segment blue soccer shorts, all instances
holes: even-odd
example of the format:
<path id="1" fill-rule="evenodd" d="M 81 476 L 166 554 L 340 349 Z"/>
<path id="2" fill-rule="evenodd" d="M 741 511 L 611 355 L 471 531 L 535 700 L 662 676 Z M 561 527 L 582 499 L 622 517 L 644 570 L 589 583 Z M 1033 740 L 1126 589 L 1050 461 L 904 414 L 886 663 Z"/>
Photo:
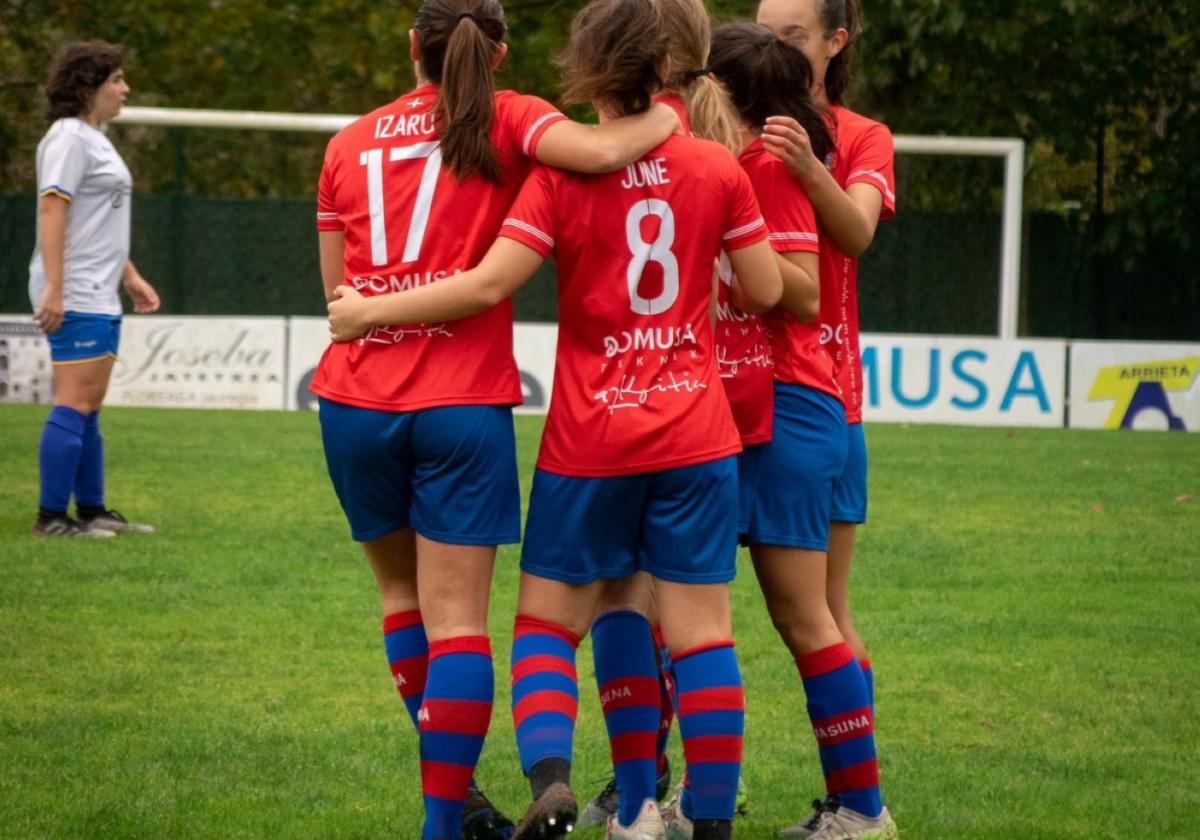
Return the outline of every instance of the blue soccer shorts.
<path id="1" fill-rule="evenodd" d="M 773 436 L 771 441 L 756 448 L 754 471 L 757 485 L 750 507 L 745 535 L 750 543 L 791 547 L 820 551 L 827 550 L 835 483 L 843 472 L 847 455 L 847 427 L 842 403 L 831 395 L 802 385 L 776 382 L 774 393 Z"/>
<path id="2" fill-rule="evenodd" d="M 634 475 L 599 477 L 564 476 L 538 469 L 534 475 L 521 562 L 523 572 L 572 584 L 584 584 L 600 579 L 621 579 L 641 570 L 668 581 L 700 584 L 728 582 L 735 575 L 737 501 L 737 458 L 730 456 L 697 464 Z"/>
<path id="3" fill-rule="evenodd" d="M 867 484 L 868 458 L 864 431 L 861 423 L 848 424 L 848 449 L 845 467 L 841 475 L 835 484 L 830 521 L 861 524 L 866 522 L 868 493 Z"/>
<path id="4" fill-rule="evenodd" d="M 390 412 L 349 406 L 321 398 L 319 402 L 319 416 L 328 471 L 355 541 L 368 541 L 409 526 L 430 540 L 458 545 L 496 545 L 520 541 L 520 498 L 511 407 L 507 406 L 476 405 L 439 407 L 407 412 Z"/>
<path id="5" fill-rule="evenodd" d="M 105 358 L 117 358 L 121 326 L 121 316 L 67 311 L 58 330 L 47 335 L 52 363 L 57 364 L 76 364 L 96 361 Z"/>

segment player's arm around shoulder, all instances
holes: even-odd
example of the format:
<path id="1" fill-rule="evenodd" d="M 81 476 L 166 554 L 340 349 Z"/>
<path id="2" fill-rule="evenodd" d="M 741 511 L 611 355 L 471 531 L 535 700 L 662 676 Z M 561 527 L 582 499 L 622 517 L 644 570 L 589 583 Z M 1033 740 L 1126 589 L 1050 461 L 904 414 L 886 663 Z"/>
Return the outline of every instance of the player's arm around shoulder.
<path id="1" fill-rule="evenodd" d="M 616 171 L 637 160 L 659 145 L 680 128 L 677 114 L 667 105 L 657 102 L 644 113 L 610 120 L 594 126 L 561 119 L 546 129 L 534 151 L 534 156 L 538 162 L 564 169 L 585 173 L 599 173 Z"/>

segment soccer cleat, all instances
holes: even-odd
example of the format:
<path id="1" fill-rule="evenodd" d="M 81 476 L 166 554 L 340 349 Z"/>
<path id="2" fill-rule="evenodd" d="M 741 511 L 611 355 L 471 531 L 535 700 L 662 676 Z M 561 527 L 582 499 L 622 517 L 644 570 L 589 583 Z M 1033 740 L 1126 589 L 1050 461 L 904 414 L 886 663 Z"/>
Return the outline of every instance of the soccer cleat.
<path id="1" fill-rule="evenodd" d="M 832 813 L 837 811 L 840 807 L 840 803 L 836 794 L 829 794 L 824 800 L 816 799 L 812 801 L 813 811 L 801 821 L 791 826 L 781 829 L 778 833 L 780 837 L 795 838 L 808 838 L 822 825 L 822 815 L 827 812 Z"/>
<path id="2" fill-rule="evenodd" d="M 573 831 L 576 822 L 578 807 L 570 788 L 565 784 L 558 782 L 551 785 L 529 806 L 517 827 L 512 840 L 552 840 L 563 837 Z"/>
<path id="3" fill-rule="evenodd" d="M 820 819 L 820 824 L 816 831 L 809 835 L 809 840 L 898 840 L 899 831 L 885 806 L 878 817 L 871 818 L 843 806 L 834 811 L 824 811 Z"/>
<path id="4" fill-rule="evenodd" d="M 664 807 L 663 816 L 666 828 L 666 840 L 692 840 L 694 833 L 694 827 L 692 821 L 685 816 L 679 806 L 668 811 Z"/>
<path id="5" fill-rule="evenodd" d="M 153 525 L 129 522 L 122 514 L 114 510 L 109 509 L 93 517 L 81 517 L 80 521 L 89 528 L 100 528 L 116 533 L 152 533 L 156 530 Z"/>
<path id="6" fill-rule="evenodd" d="M 514 836 L 515 827 L 511 820 L 496 807 L 473 782 L 468 791 L 463 810 L 461 840 L 508 840 Z"/>
<path id="7" fill-rule="evenodd" d="M 577 824 L 584 827 L 605 825 L 608 817 L 616 813 L 619 801 L 619 795 L 614 778 L 610 778 L 604 789 L 589 802 L 580 815 Z M 671 772 L 668 760 L 664 765 L 664 771 L 656 778 L 656 798 L 660 801 L 664 800 L 671 791 Z"/>
<path id="8" fill-rule="evenodd" d="M 633 824 L 627 827 L 621 826 L 615 813 L 608 818 L 605 836 L 606 840 L 666 840 L 666 828 L 656 802 L 648 798 L 644 802 Z"/>
<path id="9" fill-rule="evenodd" d="M 32 529 L 32 535 L 41 537 L 45 536 L 79 538 L 111 538 L 116 536 L 115 532 L 106 528 L 81 522 L 64 514 L 45 521 L 36 521 Z"/>

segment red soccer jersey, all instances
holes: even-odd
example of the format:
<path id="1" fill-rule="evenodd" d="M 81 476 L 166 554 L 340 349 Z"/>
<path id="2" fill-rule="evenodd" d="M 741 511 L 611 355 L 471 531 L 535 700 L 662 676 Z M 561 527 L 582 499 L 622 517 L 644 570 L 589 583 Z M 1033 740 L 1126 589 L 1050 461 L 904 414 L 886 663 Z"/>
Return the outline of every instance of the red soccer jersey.
<path id="1" fill-rule="evenodd" d="M 857 300 L 857 259 L 841 252 L 826 231 L 821 230 L 821 302 L 820 317 L 821 341 L 831 352 L 849 423 L 861 422 L 863 390 Z M 835 121 L 835 150 L 827 164 L 835 181 L 844 189 L 855 183 L 867 183 L 879 189 L 883 197 L 880 220 L 890 219 L 895 213 L 894 153 L 892 135 L 886 126 L 839 106 L 832 106 L 831 111 Z"/>
<path id="2" fill-rule="evenodd" d="M 745 444 L 761 442 L 771 439 L 772 379 L 802 384 L 837 395 L 831 360 L 819 345 L 819 327 L 815 324 L 804 324 L 779 305 L 760 318 L 719 307 L 718 351 L 727 392 Z M 761 140 L 755 140 L 744 149 L 738 160 L 749 177 L 761 207 L 773 249 L 779 253 L 800 252 L 819 253 L 819 240 L 814 210 L 805 193 L 789 175 L 783 162 L 766 150 Z M 728 296 L 728 289 L 722 284 L 722 293 Z"/>
<path id="3" fill-rule="evenodd" d="M 532 164 L 533 152 L 545 129 L 565 116 L 545 100 L 508 91 L 497 92 L 491 138 L 503 171 L 499 185 L 476 176 L 460 181 L 442 165 L 434 118 L 436 86 L 427 84 L 355 121 L 335 135 L 328 145 L 318 188 L 317 229 L 344 232 L 344 282 L 369 296 L 430 284 L 477 264 L 493 242 L 505 215 Z M 512 353 L 512 308 L 507 300 L 491 310 L 450 323 L 381 327 L 352 342 L 330 344 L 318 366 L 311 387 L 316 394 L 338 402 L 366 408 L 403 411 L 458 404 L 520 404 L 520 380 Z"/>
<path id="4" fill-rule="evenodd" d="M 529 177 L 500 233 L 558 261 L 559 331 L 553 393 L 538 460 L 539 469 L 572 476 L 612 476 L 660 470 L 716 459 L 740 451 L 739 437 L 716 368 L 709 314 L 714 265 L 722 246 L 733 251 L 765 239 L 767 232 L 748 179 L 728 150 L 712 142 L 675 134 L 640 160 L 617 173 L 584 177 L 539 166 Z"/>

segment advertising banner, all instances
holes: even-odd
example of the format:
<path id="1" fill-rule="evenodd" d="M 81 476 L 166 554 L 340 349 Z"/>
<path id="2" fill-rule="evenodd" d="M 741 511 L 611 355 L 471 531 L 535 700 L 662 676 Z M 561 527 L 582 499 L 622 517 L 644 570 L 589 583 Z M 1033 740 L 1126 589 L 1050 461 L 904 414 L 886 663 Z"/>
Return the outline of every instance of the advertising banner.
<path id="1" fill-rule="evenodd" d="M 1070 358 L 1071 375 L 1069 425 L 1074 428 L 1135 429 L 1145 430 L 1200 431 L 1200 344 L 1181 344 L 1086 342 L 1072 342 Z"/>
<path id="2" fill-rule="evenodd" d="M 0 403 L 51 403 L 53 382 L 48 342 L 43 333 L 33 322 L 29 313 L 22 314 L 0 315 Z"/>
<path id="3" fill-rule="evenodd" d="M 106 400 L 106 404 L 166 407 L 273 409 L 284 408 L 285 356 L 285 318 L 265 318 L 177 317 L 151 315 L 124 317 L 119 353 Z"/>
<path id="4" fill-rule="evenodd" d="M 984 338 L 863 334 L 861 338 L 864 395 L 863 402 L 865 421 L 932 423 L 972 425 L 1062 427 L 1064 420 L 1064 398 L 1066 383 L 1066 342 L 1059 340 L 1005 340 Z"/>

